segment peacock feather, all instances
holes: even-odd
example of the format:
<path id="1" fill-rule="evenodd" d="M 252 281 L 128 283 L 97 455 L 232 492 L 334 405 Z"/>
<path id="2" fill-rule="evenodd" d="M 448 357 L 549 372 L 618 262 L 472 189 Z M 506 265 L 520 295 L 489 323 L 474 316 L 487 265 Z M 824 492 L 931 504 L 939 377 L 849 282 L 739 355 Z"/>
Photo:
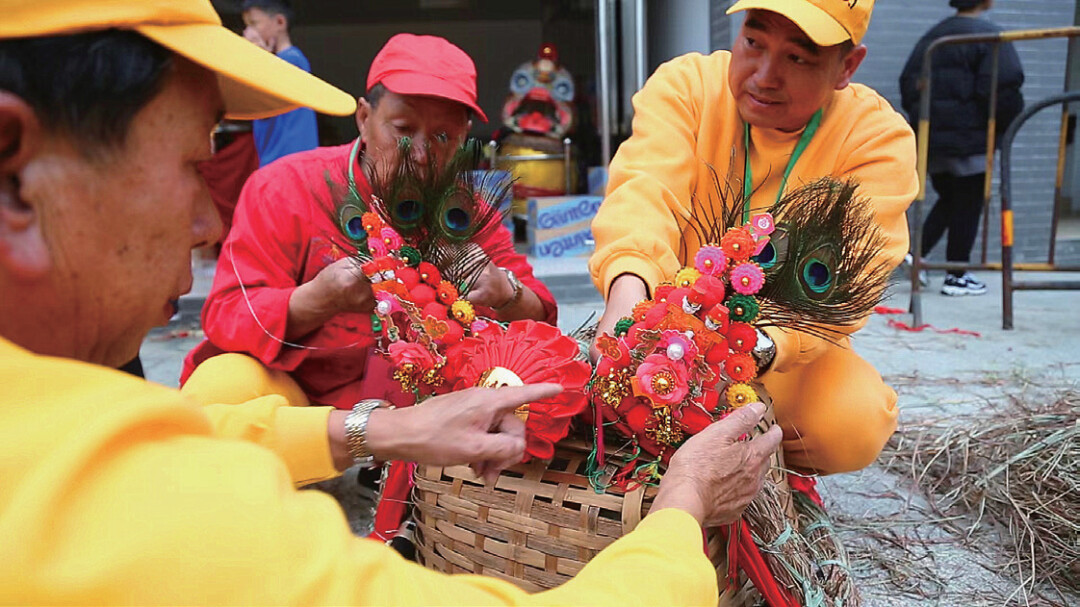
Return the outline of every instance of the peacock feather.
<path id="1" fill-rule="evenodd" d="M 408 244 L 418 251 L 421 259 L 435 265 L 444 279 L 450 281 L 464 294 L 470 290 L 489 261 L 488 255 L 476 243 L 498 228 L 506 214 L 495 201 L 503 200 L 513 184 L 498 180 L 489 173 L 479 173 L 480 179 L 468 179 L 469 173 L 477 168 L 482 155 L 482 148 L 475 140 L 462 145 L 442 167 L 434 154 L 427 154 L 425 161 L 418 161 L 412 153 L 413 142 L 405 137 L 399 143 L 397 163 L 389 170 L 381 170 L 365 157 L 362 161 L 371 183 L 372 195 L 366 202 L 352 185 L 340 186 L 341 178 L 328 178 L 336 202 L 334 206 L 335 221 L 344 237 L 359 250 L 361 259 L 369 259 L 362 217 L 368 211 L 374 212 Z"/>
<path id="2" fill-rule="evenodd" d="M 884 298 L 888 287 L 891 268 L 877 259 L 885 240 L 875 222 L 868 200 L 859 196 L 857 182 L 826 177 L 791 191 L 766 211 L 775 218 L 776 226 L 766 245 L 752 260 L 760 266 L 765 276 L 764 286 L 756 296 L 760 310 L 753 324 L 758 327 L 775 326 L 833 339 L 842 334 L 838 327 L 850 326 L 860 321 Z M 686 221 L 701 243 L 718 243 L 728 229 L 742 225 L 747 203 L 740 191 L 721 181 L 713 170 L 714 195 L 707 203 L 694 198 Z M 682 259 L 689 259 L 684 238 Z"/>

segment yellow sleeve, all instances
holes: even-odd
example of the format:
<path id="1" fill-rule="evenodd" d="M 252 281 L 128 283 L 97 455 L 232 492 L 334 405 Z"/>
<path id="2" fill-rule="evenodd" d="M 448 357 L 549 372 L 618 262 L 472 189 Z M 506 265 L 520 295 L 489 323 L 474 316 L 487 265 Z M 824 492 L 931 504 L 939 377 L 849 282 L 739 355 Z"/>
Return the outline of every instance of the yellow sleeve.
<path id="1" fill-rule="evenodd" d="M 342 512 L 331 497 L 316 491 L 296 491 L 281 461 L 269 451 L 250 444 L 205 436 L 209 429 L 196 407 L 162 405 L 162 398 L 135 407 L 117 424 L 104 414 L 51 448 L 15 488 L 15 501 L 1 512 L 0 527 L 6 531 L 5 571 L 0 573 L 0 602 L 31 604 L 329 604 L 432 605 L 572 604 L 591 605 L 654 604 L 716 604 L 715 572 L 701 551 L 701 535 L 694 519 L 679 511 L 663 511 L 647 517 L 637 530 L 605 550 L 574 580 L 548 593 L 531 596 L 507 582 L 475 576 L 445 576 L 403 560 L 380 542 L 353 537 Z"/>
<path id="2" fill-rule="evenodd" d="M 682 233 L 673 212 L 686 217 L 686 206 L 695 187 L 697 131 L 701 114 L 700 100 L 704 89 L 699 61 L 706 59 L 696 53 L 662 64 L 633 98 L 634 114 L 631 137 L 621 144 L 609 167 L 609 180 L 605 199 L 592 223 L 596 249 L 589 262 L 590 272 L 595 285 L 605 297 L 613 280 L 622 273 L 636 274 L 651 288 L 677 272 L 682 265 L 677 253 Z"/>
<path id="3" fill-rule="evenodd" d="M 860 184 L 859 194 L 870 200 L 876 222 L 886 242 L 873 265 L 882 264 L 891 269 L 899 265 L 908 251 L 909 239 L 906 211 L 916 196 L 919 188 L 916 166 L 916 149 L 914 133 L 904 119 L 875 94 L 878 102 L 851 131 L 848 139 L 843 145 L 848 152 L 840 158 L 840 164 L 834 175 L 840 178 L 854 177 Z M 787 372 L 820 356 L 826 348 L 838 347 L 832 341 L 805 333 L 771 327 L 765 330 L 776 345 L 776 356 L 770 371 Z M 834 328 L 843 335 L 849 335 L 862 328 L 868 320 L 869 315 L 855 324 Z"/>
<path id="4" fill-rule="evenodd" d="M 234 438 L 257 444 L 272 450 L 284 461 L 294 483 L 298 485 L 304 485 L 335 477 L 341 474 L 333 464 L 329 445 L 328 422 L 332 407 L 291 407 L 284 397 L 277 395 L 268 395 L 239 404 L 218 404 L 204 405 L 203 410 L 210 419 L 215 435 L 222 438 Z"/>

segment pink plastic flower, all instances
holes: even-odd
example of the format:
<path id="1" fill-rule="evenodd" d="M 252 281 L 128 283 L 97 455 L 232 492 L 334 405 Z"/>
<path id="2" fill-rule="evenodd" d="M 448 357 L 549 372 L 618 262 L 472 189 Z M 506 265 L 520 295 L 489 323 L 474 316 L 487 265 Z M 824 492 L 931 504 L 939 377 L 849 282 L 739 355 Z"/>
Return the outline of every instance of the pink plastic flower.
<path id="1" fill-rule="evenodd" d="M 737 292 L 744 295 L 752 295 L 757 293 L 763 286 L 765 279 L 764 274 L 760 267 L 753 263 L 748 262 L 739 264 L 732 269 L 730 275 L 730 283 L 733 289 Z"/>
<path id="2" fill-rule="evenodd" d="M 368 239 L 367 245 L 373 258 L 380 258 L 389 254 L 389 250 L 385 243 L 380 239 Z"/>
<path id="3" fill-rule="evenodd" d="M 698 271 L 705 275 L 711 275 L 715 276 L 723 274 L 727 267 L 727 257 L 719 247 L 713 246 L 703 246 L 696 254 L 694 259 L 695 267 Z"/>
<path id="4" fill-rule="evenodd" d="M 385 227 L 380 230 L 380 238 L 389 250 L 395 251 L 401 248 L 404 244 L 402 237 L 392 228 L 388 227 Z"/>
<path id="5" fill-rule="evenodd" d="M 654 407 L 669 406 L 682 401 L 689 392 L 688 373 L 685 365 L 680 361 L 673 361 L 663 354 L 652 354 L 645 358 L 636 371 L 633 381 L 635 394 L 648 397 L 652 402 Z"/>
<path id="6" fill-rule="evenodd" d="M 663 352 L 670 360 L 677 361 L 682 361 L 688 365 L 698 355 L 698 349 L 696 344 L 693 339 L 687 337 L 685 333 L 673 330 L 666 330 L 661 333 L 660 339 L 657 344 L 658 351 Z"/>

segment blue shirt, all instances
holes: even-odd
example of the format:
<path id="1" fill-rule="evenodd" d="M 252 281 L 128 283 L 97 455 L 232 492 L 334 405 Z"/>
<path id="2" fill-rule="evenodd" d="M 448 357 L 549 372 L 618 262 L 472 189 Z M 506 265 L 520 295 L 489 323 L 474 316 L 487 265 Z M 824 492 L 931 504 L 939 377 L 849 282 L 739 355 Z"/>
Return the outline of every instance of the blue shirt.
<path id="1" fill-rule="evenodd" d="M 318 135 L 315 112 L 309 108 L 300 108 L 275 117 L 253 121 L 253 135 L 261 167 L 283 156 L 297 152 L 313 149 L 318 146 Z M 276 54 L 282 59 L 310 73 L 310 63 L 304 54 L 294 45 Z"/>

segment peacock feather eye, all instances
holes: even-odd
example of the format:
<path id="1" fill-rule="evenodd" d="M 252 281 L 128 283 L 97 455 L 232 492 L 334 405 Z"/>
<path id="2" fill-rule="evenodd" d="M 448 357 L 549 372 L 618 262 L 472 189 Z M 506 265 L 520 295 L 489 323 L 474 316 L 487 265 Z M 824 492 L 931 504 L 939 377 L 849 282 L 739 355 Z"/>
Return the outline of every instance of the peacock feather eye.
<path id="1" fill-rule="evenodd" d="M 834 284 L 834 274 L 837 263 L 836 251 L 832 245 L 823 245 L 808 254 L 800 264 L 799 280 L 804 287 L 808 297 L 815 300 L 824 299 L 830 292 Z"/>
<path id="2" fill-rule="evenodd" d="M 783 265 L 787 258 L 790 245 L 788 232 L 786 228 L 779 225 L 769 237 L 769 241 L 760 253 L 752 259 L 767 273 Z"/>
<path id="3" fill-rule="evenodd" d="M 446 237 L 459 242 L 472 237 L 474 233 L 474 222 L 477 206 L 471 195 L 466 190 L 460 190 L 450 195 L 443 201 L 438 214 L 439 226 Z"/>
<path id="4" fill-rule="evenodd" d="M 408 198 L 396 202 L 393 206 L 392 211 L 392 215 L 395 223 L 406 225 L 410 225 L 416 222 L 421 218 L 422 212 L 422 203 L 414 199 Z"/>
<path id="5" fill-rule="evenodd" d="M 366 243 L 368 236 L 363 224 L 363 219 L 364 209 L 352 204 L 343 205 L 339 213 L 339 220 L 343 233 L 356 244 L 361 244 Z"/>

